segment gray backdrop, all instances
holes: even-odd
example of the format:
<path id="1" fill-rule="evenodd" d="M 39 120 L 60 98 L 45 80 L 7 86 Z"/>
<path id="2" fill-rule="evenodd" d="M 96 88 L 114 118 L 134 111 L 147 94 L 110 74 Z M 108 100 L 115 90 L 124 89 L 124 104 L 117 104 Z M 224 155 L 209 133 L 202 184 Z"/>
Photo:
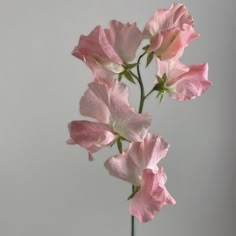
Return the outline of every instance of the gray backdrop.
<path id="1" fill-rule="evenodd" d="M 0 66 L 0 105 L 1 111 L 0 140 L 0 236 L 43 236 L 108 235 L 117 236 L 130 234 L 130 220 L 127 197 L 130 193 L 130 185 L 110 176 L 103 167 L 104 161 L 112 154 L 117 153 L 115 149 L 105 149 L 96 154 L 94 163 L 87 162 L 87 152 L 78 146 L 68 146 L 64 143 L 68 137 L 67 124 L 70 120 L 83 118 L 78 113 L 78 102 L 91 79 L 91 73 L 85 65 L 70 54 L 81 34 L 88 34 L 98 23 L 106 28 L 110 19 L 132 22 L 136 21 L 141 29 L 157 8 L 170 7 L 171 1 L 146 0 L 132 1 L 123 0 L 115 1 L 106 0 L 94 1 L 70 0 L 66 1 L 52 0 L 0 0 Z M 215 84 L 202 97 L 190 102 L 178 102 L 165 98 L 163 103 L 159 104 L 152 96 L 143 110 L 153 112 L 153 120 L 151 131 L 160 134 L 171 144 L 171 148 L 165 160 L 162 161 L 168 176 L 167 187 L 178 203 L 175 207 L 165 207 L 152 222 L 145 224 L 137 224 L 137 236 L 145 235 L 208 236 L 235 236 L 235 173 L 236 161 L 235 124 L 236 81 L 235 74 L 235 14 L 236 6 L 235 0 L 182 0 L 194 17 L 196 29 L 201 33 L 201 37 L 193 42 L 185 51 L 183 61 L 188 64 L 208 62 L 210 67 L 209 78 Z M 137 108 L 139 92 L 135 86 L 129 84 L 131 88 L 130 102 Z M 152 65 L 144 74 L 144 79 L 150 82 L 154 75 L 156 68 Z"/>

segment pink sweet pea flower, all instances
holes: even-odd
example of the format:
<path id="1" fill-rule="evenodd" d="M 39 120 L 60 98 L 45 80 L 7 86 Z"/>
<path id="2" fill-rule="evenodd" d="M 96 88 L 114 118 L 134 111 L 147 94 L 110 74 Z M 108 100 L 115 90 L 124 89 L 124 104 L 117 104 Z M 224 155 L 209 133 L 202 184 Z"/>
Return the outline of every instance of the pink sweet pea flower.
<path id="1" fill-rule="evenodd" d="M 147 222 L 153 219 L 154 217 L 159 211 L 163 205 L 172 205 L 176 203 L 165 187 L 166 177 L 165 173 L 163 172 L 163 168 L 158 168 L 157 164 L 167 153 L 169 145 L 164 139 L 156 135 L 148 133 L 142 142 L 135 142 L 130 144 L 129 148 L 120 155 L 109 158 L 104 164 L 111 175 L 133 184 L 137 190 L 137 191 L 131 200 L 129 210 L 130 214 L 138 218 L 140 222 Z"/>
<path id="2" fill-rule="evenodd" d="M 131 215 L 133 215 L 137 217 L 142 224 L 151 220 L 152 220 L 164 205 L 172 205 L 177 204 L 175 200 L 170 194 L 166 188 L 164 180 L 166 176 L 161 166 L 156 175 L 151 169 L 145 169 L 142 174 L 142 180 L 141 184 L 140 189 L 134 196 L 131 200 L 129 210 Z"/>
<path id="3" fill-rule="evenodd" d="M 208 79 L 208 63 L 187 66 L 182 63 L 177 59 L 175 59 L 168 61 L 161 61 L 157 58 L 158 70 L 158 77 L 159 83 L 156 85 L 160 84 L 159 91 L 162 92 L 168 92 L 171 98 L 181 101 L 193 99 L 197 97 L 202 95 L 202 93 L 208 89 L 212 84 Z"/>
<path id="4" fill-rule="evenodd" d="M 97 122 L 81 120 L 82 121 L 73 121 L 69 124 L 70 138 L 68 141 L 69 144 L 78 144 L 88 150 L 91 159 L 92 158 L 91 154 L 106 146 L 110 145 L 116 142 L 117 138 L 122 137 L 129 141 L 139 142 L 143 140 L 150 126 L 151 120 L 150 114 L 146 113 L 141 114 L 135 113 L 133 108 L 128 104 L 128 87 L 117 80 L 108 80 L 106 81 L 93 82 L 89 84 L 89 88 L 84 94 L 80 102 L 80 113 L 85 116 L 93 118 L 97 120 Z"/>
<path id="5" fill-rule="evenodd" d="M 147 49 L 147 53 L 154 53 L 159 59 L 164 60 L 168 60 L 176 56 L 176 55 L 181 56 L 184 50 L 184 48 L 188 46 L 189 42 L 200 36 L 193 27 L 193 20 L 191 16 L 184 5 L 177 3 L 173 3 L 169 9 L 163 9 L 157 10 L 151 19 L 147 23 L 143 32 L 144 38 L 150 39 L 150 44 Z"/>
<path id="6" fill-rule="evenodd" d="M 99 76 L 106 77 L 109 75 L 116 73 L 121 73 L 124 69 L 123 65 L 131 61 L 135 58 L 136 52 L 142 40 L 142 35 L 141 31 L 137 28 L 136 24 L 124 24 L 118 21 L 114 20 L 110 22 L 110 28 L 103 30 L 101 26 L 97 26 L 88 36 L 81 36 L 78 44 L 73 51 L 72 54 L 86 63 L 93 72 L 95 76 Z"/>

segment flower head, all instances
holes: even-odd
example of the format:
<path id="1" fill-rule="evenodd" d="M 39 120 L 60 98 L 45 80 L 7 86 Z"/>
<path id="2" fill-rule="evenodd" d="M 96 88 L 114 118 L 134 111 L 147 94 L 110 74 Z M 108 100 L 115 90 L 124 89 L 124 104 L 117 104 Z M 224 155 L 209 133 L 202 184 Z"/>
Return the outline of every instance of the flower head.
<path id="1" fill-rule="evenodd" d="M 108 81 L 93 82 L 89 84 L 89 88 L 84 94 L 80 102 L 80 113 L 85 116 L 93 118 L 97 120 L 97 122 L 81 120 L 83 121 L 73 121 L 69 124 L 70 138 L 68 142 L 71 144 L 78 144 L 87 149 L 90 154 L 96 152 L 101 148 L 116 142 L 117 138 L 121 137 L 129 141 L 135 141 L 139 142 L 143 140 L 147 132 L 151 122 L 151 116 L 147 113 L 139 114 L 135 112 L 128 102 L 128 87 L 117 80 L 106 80 Z"/>
<path id="2" fill-rule="evenodd" d="M 158 81 L 157 87 L 160 92 L 168 92 L 171 98 L 181 101 L 186 100 L 193 99 L 199 96 L 201 96 L 203 92 L 207 90 L 212 84 L 208 79 L 208 63 L 187 66 L 180 62 L 178 59 L 174 58 L 174 59 L 167 61 L 162 61 L 158 59 L 157 60 L 158 67 L 158 71 L 157 75 Z"/>
<path id="3" fill-rule="evenodd" d="M 137 188 L 137 191 L 131 200 L 129 209 L 130 213 L 138 218 L 140 222 L 146 222 L 152 219 L 157 213 L 163 205 L 170 204 L 175 204 L 175 201 L 168 192 L 164 185 L 166 181 L 166 176 L 162 168 L 158 168 L 157 164 L 167 153 L 169 145 L 164 139 L 156 135 L 148 133 L 142 142 L 135 142 L 131 144 L 127 150 L 120 155 L 109 158 L 104 164 L 111 175 L 131 183 Z"/>
<path id="4" fill-rule="evenodd" d="M 198 37 L 199 35 L 193 27 L 193 20 L 191 16 L 184 5 L 177 3 L 173 3 L 169 9 L 163 9 L 157 10 L 150 20 L 147 23 L 144 29 L 143 34 L 144 38 L 150 39 L 150 44 L 147 49 L 147 53 L 154 53 L 159 59 L 164 60 L 168 60 L 176 56 L 180 57 L 184 50 L 184 48 L 188 46 L 189 42 Z"/>
<path id="5" fill-rule="evenodd" d="M 121 73 L 124 69 L 123 65 L 124 65 L 135 58 L 136 52 L 142 40 L 142 35 L 141 31 L 137 28 L 136 24 L 124 24 L 118 21 L 112 20 L 110 23 L 110 28 L 103 30 L 99 25 L 87 36 L 82 35 L 77 46 L 73 50 L 72 54 L 86 63 L 91 70 L 93 71 L 94 77 L 109 77 L 115 74 Z"/>

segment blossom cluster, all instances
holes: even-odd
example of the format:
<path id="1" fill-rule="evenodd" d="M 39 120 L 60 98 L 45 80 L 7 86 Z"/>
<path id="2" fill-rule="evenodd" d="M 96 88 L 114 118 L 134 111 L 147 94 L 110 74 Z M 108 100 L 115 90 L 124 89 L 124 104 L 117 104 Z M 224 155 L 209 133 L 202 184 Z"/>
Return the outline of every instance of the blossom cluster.
<path id="1" fill-rule="evenodd" d="M 211 83 L 208 79 L 208 63 L 187 66 L 181 60 L 184 50 L 190 42 L 199 36 L 193 25 L 193 19 L 184 5 L 175 2 L 169 9 L 158 9 L 147 23 L 142 31 L 137 27 L 136 23 L 124 23 L 114 20 L 110 21 L 109 28 L 104 29 L 100 26 L 95 27 L 89 35 L 80 37 L 78 45 L 74 49 L 72 54 L 84 62 L 92 71 L 93 77 L 80 101 L 80 114 L 96 121 L 82 120 L 70 121 L 69 126 L 70 137 L 66 143 L 71 144 L 78 144 L 88 151 L 89 160 L 93 160 L 94 153 L 107 146 L 111 146 L 116 143 L 120 152 L 118 155 L 108 158 L 104 164 L 110 175 L 133 184 L 133 191 L 129 198 L 130 200 L 129 212 L 141 222 L 147 222 L 154 218 L 164 205 L 174 205 L 175 201 L 165 186 L 167 177 L 162 166 L 157 165 L 167 154 L 169 145 L 161 136 L 154 134 L 149 131 L 151 124 L 151 114 L 142 112 L 145 99 L 152 93 L 156 93 L 157 97 L 163 98 L 166 93 L 173 99 L 180 101 L 189 100 L 199 96 L 210 87 Z M 150 92 L 145 94 L 139 66 L 143 57 L 146 56 L 146 67 L 152 62 L 157 64 L 157 69 L 154 86 Z M 140 105 L 138 113 L 128 102 L 129 93 L 128 86 L 123 82 L 127 81 L 140 84 Z M 136 57 L 136 53 L 142 42 L 147 42 L 137 62 L 132 62 Z M 122 142 L 130 142 L 127 150 L 122 150 Z M 136 74 L 133 70 L 138 69 Z"/>

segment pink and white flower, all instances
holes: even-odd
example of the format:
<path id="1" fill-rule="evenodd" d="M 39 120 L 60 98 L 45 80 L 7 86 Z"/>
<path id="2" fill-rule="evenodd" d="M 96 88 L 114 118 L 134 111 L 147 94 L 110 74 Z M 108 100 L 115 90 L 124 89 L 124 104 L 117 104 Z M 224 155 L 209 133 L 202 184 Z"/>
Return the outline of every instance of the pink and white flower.
<path id="1" fill-rule="evenodd" d="M 184 5 L 177 3 L 173 3 L 169 9 L 163 9 L 157 10 L 150 20 L 147 23 L 144 29 L 143 33 L 143 37 L 150 40 L 150 44 L 147 49 L 147 53 L 154 53 L 159 59 L 164 60 L 168 60 L 176 56 L 176 55 L 181 56 L 184 50 L 193 39 L 200 37 L 193 27 L 193 20 L 191 16 Z"/>
<path id="2" fill-rule="evenodd" d="M 160 86 L 160 90 L 168 92 L 170 97 L 180 101 L 193 99 L 197 97 L 202 95 L 202 93 L 206 91 L 212 84 L 208 79 L 208 65 L 207 63 L 188 66 L 185 65 L 175 58 L 175 59 L 167 61 L 162 61 L 157 58 L 158 71 L 157 76 L 158 74 L 159 83 L 162 84 L 162 89 Z M 164 82 L 162 79 L 164 75 Z"/>
<path id="3" fill-rule="evenodd" d="M 124 69 L 123 65 L 131 61 L 135 58 L 136 52 L 142 40 L 142 32 L 137 28 L 136 24 L 124 24 L 113 19 L 110 23 L 110 28 L 103 30 L 99 25 L 87 36 L 82 35 L 77 46 L 75 48 L 72 53 L 74 56 L 84 61 L 93 72 L 95 77 L 106 77 L 111 75 L 115 73 L 121 73 Z"/>
<path id="4" fill-rule="evenodd" d="M 138 191 L 135 194 L 131 200 L 129 210 L 130 214 L 138 218 L 140 222 L 146 222 L 152 220 L 164 205 L 172 205 L 176 203 L 165 187 L 166 177 L 162 167 L 158 168 L 157 164 L 161 159 L 165 157 L 169 147 L 169 144 L 162 138 L 156 135 L 148 133 L 142 142 L 134 142 L 130 144 L 129 148 L 120 155 L 109 158 L 104 164 L 111 175 L 133 184 Z"/>
<path id="5" fill-rule="evenodd" d="M 105 80 L 107 81 L 94 82 L 90 83 L 88 89 L 84 94 L 80 102 L 80 113 L 85 116 L 93 118 L 97 120 L 97 122 L 81 120 L 82 121 L 73 121 L 69 123 L 70 138 L 68 141 L 69 144 L 78 144 L 88 150 L 90 159 L 92 158 L 91 153 L 93 153 L 105 146 L 110 145 L 117 141 L 117 138 L 121 137 L 129 141 L 140 142 L 146 135 L 151 122 L 151 116 L 147 113 L 137 114 L 128 102 L 128 87 L 117 80 Z"/>

